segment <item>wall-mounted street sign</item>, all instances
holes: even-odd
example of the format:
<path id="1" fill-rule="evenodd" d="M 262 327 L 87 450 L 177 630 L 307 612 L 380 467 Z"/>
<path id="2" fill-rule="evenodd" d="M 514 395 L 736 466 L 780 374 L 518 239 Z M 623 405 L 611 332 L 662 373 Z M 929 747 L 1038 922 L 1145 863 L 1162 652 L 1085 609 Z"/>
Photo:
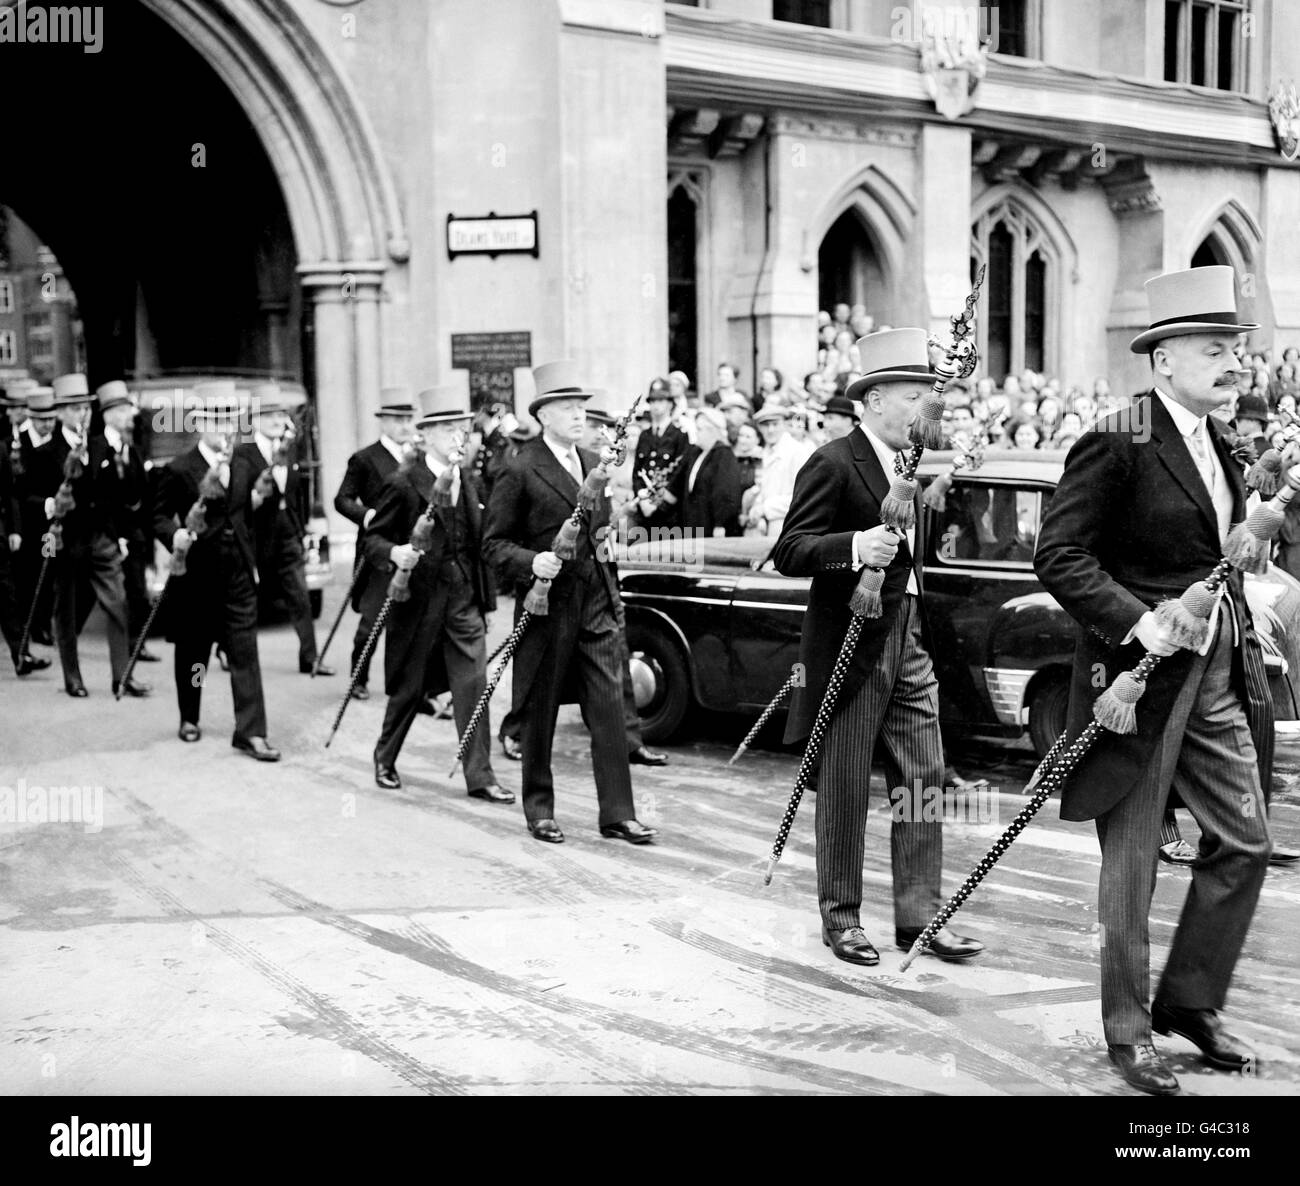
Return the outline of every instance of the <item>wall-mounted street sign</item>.
<path id="1" fill-rule="evenodd" d="M 447 249 L 450 260 L 465 254 L 485 254 L 493 258 L 501 254 L 530 254 L 536 259 L 539 254 L 537 227 L 537 210 L 528 214 L 515 216 L 499 216 L 493 212 L 481 217 L 459 217 L 449 214 L 447 218 Z"/>
<path id="2" fill-rule="evenodd" d="M 472 406 L 475 411 L 488 404 L 502 402 L 514 411 L 514 369 L 532 367 L 531 331 L 509 331 L 451 334 L 452 369 L 468 369 Z"/>

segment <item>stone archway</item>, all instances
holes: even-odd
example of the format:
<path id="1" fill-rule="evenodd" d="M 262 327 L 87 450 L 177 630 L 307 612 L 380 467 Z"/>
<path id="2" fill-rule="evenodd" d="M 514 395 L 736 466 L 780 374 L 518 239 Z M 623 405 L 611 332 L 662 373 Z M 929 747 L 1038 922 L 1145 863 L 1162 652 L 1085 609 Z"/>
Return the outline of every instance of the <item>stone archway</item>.
<path id="1" fill-rule="evenodd" d="M 337 487 L 349 454 L 357 445 L 364 412 L 377 407 L 382 381 L 381 289 L 391 263 L 404 264 L 411 252 L 396 190 L 370 123 L 347 79 L 287 0 L 138 0 L 141 5 L 164 22 L 200 53 L 239 103 L 260 140 L 282 189 L 297 252 L 299 281 L 314 310 L 314 356 L 311 360 L 320 425 L 325 489 Z"/>

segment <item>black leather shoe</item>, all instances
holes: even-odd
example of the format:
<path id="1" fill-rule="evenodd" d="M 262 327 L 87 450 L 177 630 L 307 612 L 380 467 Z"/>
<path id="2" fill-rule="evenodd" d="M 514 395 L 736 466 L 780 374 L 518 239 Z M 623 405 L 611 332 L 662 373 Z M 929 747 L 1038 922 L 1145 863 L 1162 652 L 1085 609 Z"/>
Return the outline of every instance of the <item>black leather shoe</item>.
<path id="1" fill-rule="evenodd" d="M 522 757 L 522 749 L 519 741 L 512 737 L 504 736 L 500 738 L 504 756 L 511 761 L 520 761 Z"/>
<path id="2" fill-rule="evenodd" d="M 642 745 L 629 754 L 629 763 L 657 767 L 666 766 L 668 762 L 668 756 L 662 752 L 653 751 Z"/>
<path id="3" fill-rule="evenodd" d="M 426 696 L 418 702 L 416 711 L 418 715 L 432 716 L 436 716 L 437 712 L 436 708 L 430 699 Z"/>
<path id="4" fill-rule="evenodd" d="M 359 684 L 351 691 L 351 698 L 360 701 L 364 701 L 370 699 L 370 694 L 366 685 Z"/>
<path id="5" fill-rule="evenodd" d="M 515 803 L 515 795 L 494 784 L 469 790 L 467 796 L 496 803 L 511 804 Z"/>
<path id="6" fill-rule="evenodd" d="M 113 682 L 112 687 L 113 696 L 117 697 L 120 689 L 122 695 L 132 697 L 141 698 L 149 696 L 152 692 L 152 687 L 137 680 L 132 675 L 123 683 Z"/>
<path id="7" fill-rule="evenodd" d="M 300 673 L 310 675 L 314 673 L 317 676 L 326 677 L 333 676 L 337 673 L 334 668 L 323 664 L 317 667 L 312 664 L 304 665 L 300 664 Z"/>
<path id="8" fill-rule="evenodd" d="M 1178 1080 L 1152 1045 L 1108 1045 L 1108 1057 L 1128 1084 L 1138 1090 L 1152 1095 L 1169 1096 L 1179 1094 L 1180 1090 Z"/>
<path id="9" fill-rule="evenodd" d="M 375 781 L 378 786 L 385 789 L 395 790 L 402 788 L 402 782 L 394 766 L 375 763 Z"/>
<path id="10" fill-rule="evenodd" d="M 1191 866 L 1196 860 L 1199 854 L 1188 842 L 1180 838 L 1176 841 L 1160 846 L 1159 855 L 1160 860 L 1176 865 Z"/>
<path id="11" fill-rule="evenodd" d="M 830 948 L 837 959 L 864 966 L 876 966 L 879 961 L 879 954 L 867 938 L 862 927 L 854 927 L 843 930 L 831 930 L 823 927 L 822 936 L 824 945 Z"/>
<path id="12" fill-rule="evenodd" d="M 269 744 L 264 737 L 254 737 L 246 739 L 236 739 L 231 742 L 233 747 L 261 762 L 278 762 L 281 758 L 281 753 Z"/>
<path id="13" fill-rule="evenodd" d="M 972 958 L 984 950 L 984 945 L 974 939 L 956 935 L 946 927 L 939 930 L 931 944 L 924 952 L 950 962 L 960 962 Z M 922 932 L 922 928 L 896 928 L 896 944 L 902 951 L 909 951 L 917 938 Z"/>
<path id="14" fill-rule="evenodd" d="M 1240 1072 L 1248 1068 L 1257 1069 L 1255 1057 L 1240 1041 L 1225 1031 L 1216 1012 L 1212 1010 L 1184 1009 L 1157 1001 L 1152 1004 L 1152 1028 L 1157 1034 L 1166 1035 L 1172 1032 L 1189 1040 L 1201 1050 L 1205 1062 L 1217 1069 Z"/>
<path id="15" fill-rule="evenodd" d="M 65 680 L 65 690 L 69 696 L 76 698 L 86 698 L 89 694 L 87 689 L 84 684 L 79 678 L 75 680 Z"/>
<path id="16" fill-rule="evenodd" d="M 198 725 L 188 722 L 182 722 L 178 731 L 178 736 L 183 742 L 192 743 L 199 741 L 201 737 L 201 731 Z"/>
<path id="17" fill-rule="evenodd" d="M 554 819 L 544 819 L 536 821 L 528 821 L 528 830 L 535 839 L 550 843 L 561 843 L 565 840 L 563 833 Z"/>
<path id="18" fill-rule="evenodd" d="M 162 657 L 148 650 L 147 647 L 142 647 L 137 657 L 137 661 L 151 663 L 160 662 Z"/>
<path id="19" fill-rule="evenodd" d="M 633 844 L 643 844 L 650 843 L 657 834 L 656 830 L 648 827 L 633 818 L 611 825 L 601 825 L 600 830 L 600 836 L 607 838 L 618 838 L 623 839 Z"/>
<path id="20" fill-rule="evenodd" d="M 51 660 L 47 658 L 38 658 L 28 654 L 20 655 L 15 665 L 16 676 L 23 677 L 37 671 L 45 670 L 51 666 Z"/>
<path id="21" fill-rule="evenodd" d="M 1269 859 L 1269 864 L 1277 866 L 1290 866 L 1300 860 L 1300 851 L 1274 846 Z"/>

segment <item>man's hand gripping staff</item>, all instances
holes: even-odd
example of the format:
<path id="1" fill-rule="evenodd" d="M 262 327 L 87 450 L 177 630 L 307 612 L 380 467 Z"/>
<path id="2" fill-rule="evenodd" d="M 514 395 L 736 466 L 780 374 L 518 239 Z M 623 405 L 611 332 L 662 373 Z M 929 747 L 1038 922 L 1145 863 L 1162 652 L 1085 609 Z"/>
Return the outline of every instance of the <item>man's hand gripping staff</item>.
<path id="1" fill-rule="evenodd" d="M 612 470 L 623 463 L 626 452 L 626 434 L 642 398 L 639 394 L 612 428 L 603 430 L 608 443 L 601 450 L 599 463 L 584 478 L 574 510 L 556 534 L 550 551 L 538 553 L 533 560 L 534 580 L 525 597 L 521 614 L 512 631 L 499 651 L 500 661 L 476 704 L 459 743 L 452 775 L 463 759 L 483 715 L 531 620 L 549 614 L 549 596 L 552 583 L 562 569 L 563 562 L 575 558 L 581 534 L 603 494 Z"/>
<path id="2" fill-rule="evenodd" d="M 908 431 L 913 444 L 881 505 L 882 526 L 865 533 L 864 540 L 871 552 L 870 560 L 884 562 L 866 567 L 850 599 L 851 620 L 813 724 L 787 808 L 778 829 L 763 881 L 769 885 L 782 854 L 802 797 L 818 759 L 844 681 L 848 673 L 866 618 L 879 618 L 883 612 L 882 592 L 886 568 L 897 549 L 897 542 L 915 522 L 916 471 L 925 448 L 942 444 L 943 393 L 950 379 L 972 373 L 978 356 L 971 336 L 976 305 L 986 271 L 982 265 L 962 312 L 952 318 L 953 340 L 943 359 L 934 365 L 937 377 L 932 389 L 922 400 L 918 415 Z"/>

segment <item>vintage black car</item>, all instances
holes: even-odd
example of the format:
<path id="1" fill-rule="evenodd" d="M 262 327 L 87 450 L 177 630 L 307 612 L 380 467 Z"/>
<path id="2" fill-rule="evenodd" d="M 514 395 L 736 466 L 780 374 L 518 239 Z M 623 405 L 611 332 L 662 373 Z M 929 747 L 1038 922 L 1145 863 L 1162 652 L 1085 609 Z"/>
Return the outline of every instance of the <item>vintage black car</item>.
<path id="1" fill-rule="evenodd" d="M 919 530 L 943 730 L 1007 738 L 1028 737 L 1041 755 L 1064 728 L 1068 677 L 1078 627 L 1037 580 L 1031 564 L 1040 522 L 1062 472 L 1064 452 L 991 450 L 978 471 L 957 473 L 942 510 L 927 509 Z M 784 577 L 765 564 L 772 541 L 758 538 L 634 542 L 618 553 L 635 691 L 647 741 L 669 741 L 681 731 L 693 707 L 757 716 L 793 672 L 810 580 Z M 1247 579 L 1247 595 L 1264 643 L 1278 722 L 1296 722 L 1300 700 L 1300 584 L 1274 566 L 1267 576 Z M 918 473 L 924 484 L 951 470 L 952 453 L 931 453 Z"/>

